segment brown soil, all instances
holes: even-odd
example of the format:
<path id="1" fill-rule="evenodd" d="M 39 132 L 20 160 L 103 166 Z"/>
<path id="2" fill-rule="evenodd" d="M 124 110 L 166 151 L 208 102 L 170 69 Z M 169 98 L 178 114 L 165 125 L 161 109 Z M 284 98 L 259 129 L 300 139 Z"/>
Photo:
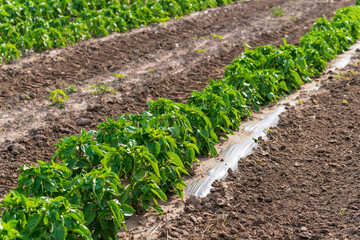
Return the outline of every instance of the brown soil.
<path id="1" fill-rule="evenodd" d="M 243 2 L 210 10 L 179 20 L 173 20 L 164 26 L 155 24 L 126 34 L 114 34 L 108 37 L 80 43 L 69 47 L 39 54 L 0 67 L 0 195 L 4 195 L 17 184 L 17 169 L 25 164 L 34 164 L 36 159 L 48 160 L 55 149 L 54 143 L 62 137 L 79 133 L 81 128 L 92 129 L 103 120 L 104 115 L 114 119 L 119 114 L 126 112 L 141 112 L 145 110 L 147 101 L 159 97 L 168 97 L 176 101 L 185 102 L 194 90 L 201 90 L 207 85 L 209 77 L 217 79 L 223 76 L 224 67 L 243 51 L 244 40 L 251 46 L 270 44 L 279 45 L 285 36 L 289 43 L 296 44 L 317 18 L 323 15 L 331 17 L 335 9 L 353 4 L 355 0 L 329 1 L 318 1 L 300 0 L 296 1 L 280 0 L 264 0 L 258 1 Z M 76 85 L 78 91 L 71 96 L 64 111 L 49 106 L 46 96 L 50 91 L 64 86 L 63 83 Z M 113 87 L 120 93 L 95 96 L 84 90 L 86 86 L 101 81 Z M 270 7 L 281 6 L 286 17 L 277 18 L 272 16 Z M 126 78 L 118 83 L 112 73 L 125 74 Z M 212 39 L 213 34 L 223 35 L 223 39 Z M 195 49 L 207 49 L 207 53 L 196 53 Z M 150 73 L 148 69 L 156 69 Z"/>
<path id="2" fill-rule="evenodd" d="M 360 239 L 360 170 L 360 76 L 351 72 L 360 72 L 360 66 L 349 65 L 343 72 L 345 77 L 340 77 L 333 73 L 327 75 L 328 79 L 319 94 L 313 96 L 302 104 L 294 107 L 288 107 L 288 111 L 282 115 L 279 123 L 269 135 L 269 139 L 262 142 L 259 148 L 251 156 L 240 160 L 236 171 L 230 171 L 227 178 L 214 183 L 211 193 L 205 198 L 190 197 L 185 204 L 185 211 L 172 220 L 157 221 L 160 225 L 152 238 L 157 239 Z M 358 53 L 356 64 L 360 57 Z M 126 236 L 131 238 L 131 232 Z"/>

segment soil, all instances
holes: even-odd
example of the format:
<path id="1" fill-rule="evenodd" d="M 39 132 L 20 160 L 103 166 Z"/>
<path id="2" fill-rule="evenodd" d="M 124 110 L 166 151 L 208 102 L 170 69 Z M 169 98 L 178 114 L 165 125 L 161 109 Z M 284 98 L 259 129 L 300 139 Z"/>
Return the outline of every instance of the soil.
<path id="1" fill-rule="evenodd" d="M 183 206 L 184 211 L 172 218 L 161 216 L 154 222 L 159 226 L 148 239 L 344 239 L 360 239 L 360 153 L 360 76 L 359 53 L 357 53 L 356 60 L 339 74 L 331 72 L 325 75 L 327 79 L 316 95 L 312 95 L 308 100 L 294 106 L 288 106 L 286 112 L 282 114 L 278 125 L 270 131 L 267 140 L 262 140 L 258 149 L 246 158 L 240 160 L 236 171 L 229 170 L 228 178 L 214 182 L 211 192 L 206 198 L 189 197 Z M 132 238 L 135 231 L 124 233 L 123 237 Z M 148 222 L 142 221 L 143 226 Z"/>
<path id="2" fill-rule="evenodd" d="M 49 160 L 56 148 L 53 144 L 63 137 L 79 133 L 81 128 L 93 129 L 107 117 L 114 118 L 123 112 L 143 112 L 146 108 L 146 102 L 161 97 L 167 97 L 176 101 L 185 102 L 194 90 L 201 90 L 207 85 L 209 78 L 219 79 L 223 76 L 224 66 L 229 63 L 243 51 L 243 45 L 245 41 L 251 46 L 270 44 L 280 45 L 284 36 L 289 43 L 296 44 L 318 17 L 325 15 L 330 18 L 336 9 L 354 4 L 355 0 L 329 1 L 320 1 L 300 0 L 296 1 L 280 0 L 264 0 L 258 1 L 241 2 L 197 13 L 179 20 L 172 20 L 165 25 L 155 24 L 123 34 L 113 34 L 107 37 L 79 43 L 69 47 L 36 54 L 0 67 L 0 196 L 4 196 L 8 191 L 16 186 L 18 173 L 16 169 L 26 164 L 36 164 L 36 159 Z M 66 84 L 76 84 L 76 92 L 72 94 L 64 110 L 49 106 L 49 101 L 45 98 L 49 92 L 58 88 L 65 88 Z M 98 81 L 113 87 L 119 93 L 115 94 L 93 95 L 86 89 Z M 273 6 L 280 6 L 285 14 L 285 17 L 275 17 L 270 13 Z M 113 73 L 124 74 L 126 79 L 114 77 Z M 195 49 L 206 49 L 206 53 L 197 53 Z M 215 34 L 222 35 L 222 39 L 211 37 Z"/>

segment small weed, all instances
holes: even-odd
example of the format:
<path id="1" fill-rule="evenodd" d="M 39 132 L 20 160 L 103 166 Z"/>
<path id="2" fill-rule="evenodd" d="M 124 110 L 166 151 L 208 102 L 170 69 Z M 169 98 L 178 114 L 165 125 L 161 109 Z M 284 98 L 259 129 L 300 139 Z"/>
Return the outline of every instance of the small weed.
<path id="1" fill-rule="evenodd" d="M 195 37 L 192 37 L 192 40 L 197 40 L 199 38 Z"/>
<path id="2" fill-rule="evenodd" d="M 304 102 L 301 100 L 299 100 L 298 103 L 300 105 L 302 105 Z"/>
<path id="3" fill-rule="evenodd" d="M 221 39 L 224 38 L 220 35 L 213 35 L 212 38 L 217 38 Z"/>
<path id="4" fill-rule="evenodd" d="M 201 53 L 199 52 L 202 52 L 206 53 L 206 49 L 198 49 L 194 51 Z"/>
<path id="5" fill-rule="evenodd" d="M 75 85 L 71 85 L 65 84 L 65 87 L 64 92 L 69 95 L 70 95 L 76 92 L 76 88 Z"/>
<path id="6" fill-rule="evenodd" d="M 283 13 L 281 8 L 278 6 L 273 8 L 272 9 L 272 14 L 277 17 L 284 16 L 284 13 Z"/>
<path id="7" fill-rule="evenodd" d="M 343 101 L 342 99 L 342 103 L 347 104 L 348 104 L 348 101 L 344 99 Z"/>
<path id="8" fill-rule="evenodd" d="M 265 134 L 266 133 L 270 133 L 274 131 L 271 129 L 264 129 Z"/>
<path id="9" fill-rule="evenodd" d="M 58 105 L 56 106 L 59 108 L 65 108 L 65 100 L 67 100 L 69 99 L 67 95 L 64 91 L 60 89 L 57 89 L 53 91 L 46 97 L 51 100 L 51 102 L 50 106 Z"/>
<path id="10" fill-rule="evenodd" d="M 28 100 L 31 98 L 27 95 L 25 95 L 25 99 Z"/>
<path id="11" fill-rule="evenodd" d="M 126 77 L 122 74 L 114 73 L 113 76 L 120 78 L 124 78 Z"/>
<path id="12" fill-rule="evenodd" d="M 254 137 L 252 138 L 255 143 L 259 145 L 261 144 L 260 140 L 257 138 Z"/>
<path id="13" fill-rule="evenodd" d="M 339 73 L 332 76 L 336 79 L 335 80 L 341 79 L 345 80 L 350 81 L 350 78 L 344 77 L 346 76 L 342 73 Z M 357 72 L 352 71 L 348 72 L 355 75 L 357 75 Z"/>
<path id="14" fill-rule="evenodd" d="M 119 79 L 114 82 L 119 83 L 120 83 L 120 79 L 124 79 L 126 77 L 122 74 L 115 73 L 112 75 L 116 77 Z"/>
<path id="15" fill-rule="evenodd" d="M 340 214 L 342 216 L 346 215 L 345 214 L 345 209 L 341 209 Z"/>
<path id="16" fill-rule="evenodd" d="M 156 71 L 153 69 L 149 69 L 148 72 L 151 72 L 149 73 Z"/>
<path id="17" fill-rule="evenodd" d="M 343 73 L 340 73 L 333 75 L 333 78 L 336 80 L 341 79 L 345 79 L 345 77 Z"/>
<path id="18" fill-rule="evenodd" d="M 104 84 L 98 83 L 93 85 L 89 88 L 91 89 L 95 89 L 95 91 L 91 93 L 93 94 L 100 94 L 111 93 L 116 94 L 117 92 L 111 87 Z"/>

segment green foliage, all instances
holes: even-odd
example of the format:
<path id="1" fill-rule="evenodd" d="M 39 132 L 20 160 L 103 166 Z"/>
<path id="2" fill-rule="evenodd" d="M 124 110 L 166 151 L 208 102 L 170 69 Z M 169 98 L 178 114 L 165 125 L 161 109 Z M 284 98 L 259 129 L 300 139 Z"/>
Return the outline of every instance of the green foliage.
<path id="1" fill-rule="evenodd" d="M 74 93 L 76 92 L 76 88 L 75 85 L 71 85 L 65 84 L 65 87 L 64 92 L 69 95 Z"/>
<path id="2" fill-rule="evenodd" d="M 113 76 L 120 78 L 124 78 L 126 77 L 122 74 L 114 73 Z"/>
<path id="3" fill-rule="evenodd" d="M 68 0 L 62 1 L 58 0 L 44 1 L 2 0 L 0 4 L 0 65 L 3 61 L 7 62 L 13 59 L 19 58 L 20 53 L 25 56 L 27 52 L 35 51 L 38 52 L 52 48 L 61 47 L 94 37 L 98 37 L 105 36 L 113 32 L 126 32 L 133 28 L 138 28 L 142 25 L 147 25 L 156 22 L 163 23 L 171 18 L 180 18 L 193 12 L 233 2 L 232 0 L 183 0 L 179 1 L 171 0 L 150 0 L 146 1 L 140 0 L 110 0 L 106 1 L 100 0 L 93 1 L 87 0 Z"/>
<path id="4" fill-rule="evenodd" d="M 95 94 L 102 94 L 109 93 L 116 94 L 117 92 L 111 87 L 104 84 L 98 83 L 96 84 L 95 84 L 91 86 L 90 85 L 90 89 L 94 89 L 96 90 L 91 93 Z"/>
<path id="5" fill-rule="evenodd" d="M 251 51 L 246 45 L 246 49 L 243 55 L 233 61 L 234 62 L 226 67 L 225 76 L 227 83 L 235 87 L 238 91 L 242 93 L 243 97 L 248 100 L 247 102 L 253 109 L 258 110 L 260 105 L 269 103 L 285 96 L 285 94 L 291 90 L 296 88 L 305 82 L 309 82 L 312 75 L 307 66 L 304 52 L 296 46 L 288 45 L 284 39 L 284 44 L 278 50 L 271 46 L 266 46 L 258 47 Z"/>
<path id="6" fill-rule="evenodd" d="M 66 93 L 64 93 L 64 91 L 60 89 L 57 89 L 53 91 L 46 97 L 51 100 L 51 106 L 56 105 L 57 105 L 58 108 L 64 108 L 65 106 L 65 100 L 67 100 L 69 99 Z"/>
<path id="7" fill-rule="evenodd" d="M 196 49 L 195 51 L 199 53 L 203 52 L 206 53 L 206 49 Z"/>
<path id="8" fill-rule="evenodd" d="M 2 206 L 6 208 L 2 213 L 2 218 L 0 221 L 0 235 L 1 239 L 52 239 L 56 240 L 73 239 L 92 239 L 90 230 L 84 225 L 85 222 L 83 213 L 74 205 L 70 204 L 66 198 L 62 196 L 53 199 L 44 196 L 40 197 L 27 197 L 15 191 L 12 191 L 4 198 Z"/>
<path id="9" fill-rule="evenodd" d="M 220 35 L 213 35 L 212 38 L 217 38 L 221 39 L 224 38 Z"/>
<path id="10" fill-rule="evenodd" d="M 31 239 L 35 237 L 42 239 L 115 239 L 117 231 L 125 228 L 125 220 L 135 212 L 147 211 L 152 208 L 159 213 L 163 212 L 158 202 L 167 200 L 166 193 L 175 193 L 182 198 L 185 184 L 181 178 L 190 170 L 197 157 L 218 154 L 214 146 L 226 134 L 238 129 L 243 118 L 250 115 L 252 110 L 259 110 L 261 105 L 276 101 L 320 73 L 325 69 L 327 62 L 346 49 L 359 38 L 360 18 L 360 10 L 357 6 L 338 10 L 331 22 L 321 17 L 301 40 L 299 46 L 288 45 L 284 39 L 283 45 L 278 48 L 271 46 L 264 46 L 251 49 L 245 44 L 245 52 L 226 67 L 225 78 L 217 81 L 210 80 L 209 84 L 202 92 L 194 92 L 186 104 L 176 103 L 168 99 L 159 99 L 148 103 L 148 110 L 141 114 L 122 114 L 115 120 L 106 118 L 106 122 L 100 124 L 97 131 L 82 131 L 80 135 L 62 138 L 50 162 L 39 162 L 38 166 L 24 166 L 21 170 L 18 187 L 4 198 L 0 222 L 0 239 Z M 193 1 L 194 5 L 187 5 L 185 1 L 160 0 L 153 5 L 163 7 L 156 10 L 160 14 L 166 15 L 161 9 L 178 16 L 185 9 L 192 11 L 217 4 L 221 1 Z M 96 7 L 106 6 L 107 1 L 95 1 L 89 4 L 84 0 L 62 11 L 80 15 L 81 10 L 92 10 Z M 155 16 L 143 4 L 132 8 L 138 15 Z M 50 97 L 58 104 L 62 98 L 65 93 L 58 89 Z M 108 88 L 100 86 L 94 87 L 103 93 L 107 92 Z M 11 6 L 6 6 L 6 13 L 12 16 L 15 12 L 10 12 Z M 120 13 L 129 18 L 133 18 L 125 10 Z M 59 13 L 55 12 L 46 12 L 45 16 Z M 133 24 L 147 24 L 141 21 Z M 106 31 L 103 28 L 95 31 Z"/>
<path id="11" fill-rule="evenodd" d="M 277 17 L 284 16 L 284 14 L 282 10 L 278 5 L 277 7 L 273 7 L 272 10 L 272 14 Z"/>

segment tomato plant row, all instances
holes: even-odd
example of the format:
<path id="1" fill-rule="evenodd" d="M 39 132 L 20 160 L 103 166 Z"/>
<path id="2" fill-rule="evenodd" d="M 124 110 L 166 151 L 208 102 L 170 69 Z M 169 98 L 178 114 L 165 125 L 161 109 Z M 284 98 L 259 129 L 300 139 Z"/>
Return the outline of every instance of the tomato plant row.
<path id="1" fill-rule="evenodd" d="M 6 62 L 25 54 L 30 51 L 34 51 L 38 52 L 47 49 L 66 46 L 91 37 L 105 36 L 113 32 L 125 32 L 132 28 L 137 28 L 141 25 L 147 25 L 154 22 L 163 22 L 172 17 L 180 17 L 193 12 L 216 6 L 233 2 L 233 0 L 158 0 L 96 0 L 92 1 L 88 0 L 34 0 L 30 1 L 20 0 L 0 0 L 0 65 L 2 61 Z"/>
<path id="2" fill-rule="evenodd" d="M 288 45 L 285 41 L 278 49 L 272 46 L 261 46 L 251 50 L 246 46 L 245 52 L 226 67 L 225 78 L 218 81 L 210 80 L 210 84 L 201 92 L 194 92 L 187 104 L 175 103 L 167 98 L 149 102 L 147 111 L 141 114 L 123 114 L 115 120 L 109 119 L 98 126 L 98 131 L 82 131 L 81 135 L 62 138 L 50 162 L 39 162 L 39 166 L 24 166 L 19 177 L 18 187 L 7 195 L 3 201 L 0 225 L 0 239 L 97 239 L 101 238 L 116 239 L 116 233 L 121 227 L 125 228 L 125 219 L 136 211 L 153 209 L 162 214 L 158 201 L 167 201 L 166 193 L 175 193 L 182 198 L 185 185 L 181 177 L 190 170 L 197 156 L 217 154 L 214 144 L 218 143 L 219 138 L 238 129 L 241 120 L 262 105 L 275 101 L 321 73 L 325 68 L 328 61 L 347 49 L 359 38 L 360 22 L 360 7 L 350 7 L 338 10 L 331 22 L 324 18 L 319 19 L 301 40 L 299 46 Z"/>

